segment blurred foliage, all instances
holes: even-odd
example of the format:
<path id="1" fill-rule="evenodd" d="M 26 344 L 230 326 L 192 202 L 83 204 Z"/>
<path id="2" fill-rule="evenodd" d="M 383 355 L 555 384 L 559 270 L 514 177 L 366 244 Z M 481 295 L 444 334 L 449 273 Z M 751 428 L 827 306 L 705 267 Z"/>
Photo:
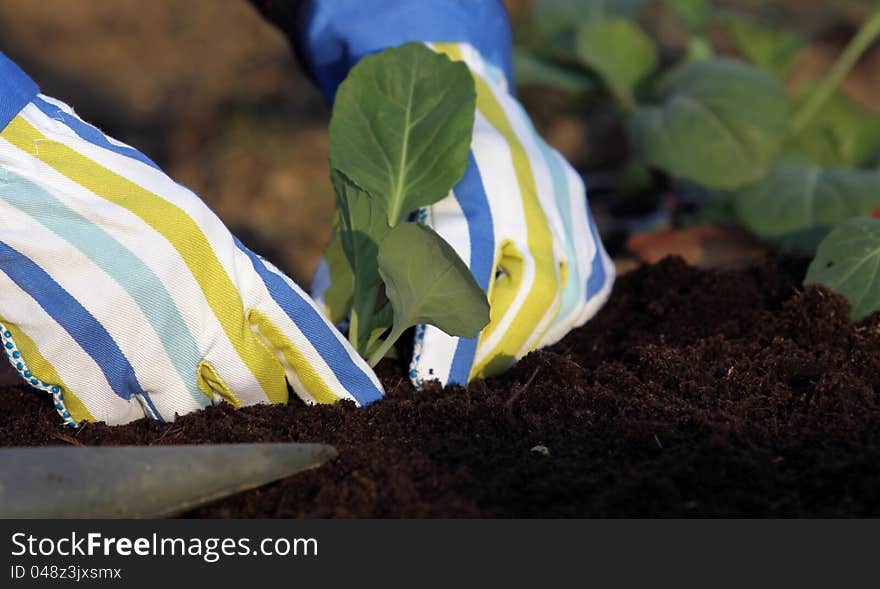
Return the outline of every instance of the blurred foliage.
<path id="1" fill-rule="evenodd" d="M 852 0 L 833 3 L 808 3 L 807 15 L 820 22 L 823 17 L 847 15 L 856 19 L 857 33 L 848 35 L 848 45 L 821 77 L 791 83 L 792 67 L 812 42 L 810 26 L 795 30 L 784 16 L 789 3 L 727 2 L 708 0 L 535 0 L 529 17 L 518 24 L 516 64 L 523 71 L 518 84 L 538 84 L 564 92 L 587 105 L 613 104 L 622 128 L 628 129 L 629 159 L 621 165 L 618 198 L 627 199 L 627 190 L 644 190 L 645 172 L 638 175 L 643 181 L 634 183 L 632 170 L 649 170 L 677 186 L 690 185 L 707 196 L 712 218 L 723 212 L 761 238 L 781 247 L 805 251 L 844 251 L 821 242 L 831 231 L 836 242 L 846 242 L 846 231 L 864 233 L 864 224 L 845 222 L 849 218 L 869 215 L 880 207 L 880 117 L 850 99 L 839 89 L 857 63 L 880 37 L 880 7 L 873 1 Z M 865 247 L 858 251 L 844 248 L 855 277 L 828 279 L 827 284 L 852 297 L 854 291 L 840 286 L 845 281 L 874 289 L 875 281 L 857 275 L 876 266 L 877 248 Z M 868 297 L 862 292 L 853 301 L 856 318 L 880 310 L 880 292 Z M 684 41 L 671 46 L 664 32 L 670 22 Z M 827 275 L 813 267 L 811 279 Z"/>

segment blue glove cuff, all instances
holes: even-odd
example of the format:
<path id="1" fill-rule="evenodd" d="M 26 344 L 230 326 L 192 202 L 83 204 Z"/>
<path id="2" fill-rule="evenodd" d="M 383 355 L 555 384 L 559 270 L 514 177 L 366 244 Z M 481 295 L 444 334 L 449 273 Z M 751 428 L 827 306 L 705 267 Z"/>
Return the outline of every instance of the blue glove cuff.
<path id="1" fill-rule="evenodd" d="M 39 92 L 38 86 L 13 62 L 0 51 L 0 130 L 1 132 L 21 110 L 36 97 Z"/>
<path id="2" fill-rule="evenodd" d="M 309 67 L 328 101 L 332 101 L 337 88 L 352 67 L 365 55 L 409 42 L 453 42 L 468 43 L 475 47 L 487 61 L 504 72 L 508 80 L 512 80 L 511 32 L 507 14 L 500 0 L 313 0 L 308 10 L 298 45 L 305 63 Z"/>

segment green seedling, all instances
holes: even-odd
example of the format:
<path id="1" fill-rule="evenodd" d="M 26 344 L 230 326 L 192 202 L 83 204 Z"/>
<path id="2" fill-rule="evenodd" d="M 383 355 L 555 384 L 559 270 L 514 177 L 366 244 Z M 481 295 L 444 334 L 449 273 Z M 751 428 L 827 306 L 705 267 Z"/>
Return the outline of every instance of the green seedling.
<path id="1" fill-rule="evenodd" d="M 374 366 L 382 359 L 407 328 L 420 324 L 431 324 L 454 336 L 475 337 L 488 322 L 487 297 L 457 254 L 435 231 L 410 219 L 413 214 L 447 196 L 466 170 L 475 114 L 475 84 L 467 67 L 418 44 L 412 43 L 363 58 L 338 89 L 330 125 L 330 167 L 338 208 L 337 241 L 329 247 L 337 265 L 344 259 L 351 273 L 348 292 L 337 286 L 329 295 L 344 303 L 350 319 L 349 338 L 354 347 Z"/>

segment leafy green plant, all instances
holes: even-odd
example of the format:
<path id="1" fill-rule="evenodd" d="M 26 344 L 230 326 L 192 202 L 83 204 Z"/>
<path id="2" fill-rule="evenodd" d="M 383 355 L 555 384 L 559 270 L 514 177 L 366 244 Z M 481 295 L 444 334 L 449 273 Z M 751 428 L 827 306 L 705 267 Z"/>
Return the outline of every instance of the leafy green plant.
<path id="1" fill-rule="evenodd" d="M 760 182 L 737 191 L 732 196 L 734 208 L 739 219 L 758 236 L 788 249 L 812 252 L 834 225 L 850 217 L 869 215 L 880 201 L 880 174 L 870 172 L 825 168 L 817 164 L 781 160 L 773 168 L 769 176 Z"/>
<path id="2" fill-rule="evenodd" d="M 379 362 L 408 327 L 424 323 L 434 325 L 454 336 L 474 337 L 489 320 L 486 296 L 456 252 L 439 235 L 426 226 L 409 220 L 413 213 L 446 197 L 466 169 L 475 113 L 475 84 L 466 66 L 434 52 L 423 45 L 412 43 L 363 58 L 338 89 L 330 125 L 330 155 L 331 177 L 337 201 L 338 217 L 336 240 L 327 251 L 335 266 L 347 261 L 349 279 L 343 275 L 330 294 L 337 304 L 337 321 L 348 312 L 350 318 L 349 339 L 356 349 L 373 365 Z"/>
<path id="3" fill-rule="evenodd" d="M 578 29 L 576 38 L 578 59 L 584 64 L 594 70 L 607 84 L 609 89 L 626 108 L 635 108 L 636 102 L 633 96 L 633 91 L 637 83 L 656 68 L 658 60 L 657 51 L 652 41 L 640 28 L 630 21 L 622 18 L 589 20 Z"/>
<path id="4" fill-rule="evenodd" d="M 866 218 L 850 218 L 839 224 L 819 246 L 816 257 L 809 268 L 805 281 L 806 284 L 823 284 L 844 295 L 851 302 L 851 317 L 856 321 L 880 309 L 880 219 Z"/>
<path id="5" fill-rule="evenodd" d="M 747 58 L 749 62 L 767 71 L 776 77 L 781 78 L 787 75 L 795 59 L 806 43 L 805 39 L 797 32 L 770 26 L 738 16 L 732 16 L 727 21 L 728 31 L 738 50 Z"/>
<path id="6" fill-rule="evenodd" d="M 768 74 L 736 60 L 715 58 L 686 64 L 671 74 L 661 86 L 662 103 L 642 105 L 632 116 L 631 125 L 636 145 L 647 162 L 675 177 L 689 180 L 708 188 L 732 189 L 765 177 L 773 160 L 779 152 L 787 128 L 788 107 L 785 93 L 778 81 Z"/>
<path id="7" fill-rule="evenodd" d="M 880 37 L 880 8 L 875 8 L 826 76 L 788 91 L 783 82 L 807 41 L 801 34 L 735 13 L 718 10 L 711 0 L 664 0 L 660 3 L 691 40 L 676 54 L 658 45 L 639 19 L 643 1 L 616 2 L 597 0 L 540 0 L 534 4 L 534 22 L 519 26 L 516 64 L 529 62 L 519 83 L 539 83 L 595 101 L 605 99 L 615 105 L 624 125 L 630 130 L 631 158 L 622 165 L 618 190 L 623 198 L 628 187 L 643 191 L 648 169 L 684 185 L 694 185 L 709 195 L 707 217 L 727 216 L 778 247 L 819 253 L 810 270 L 807 282 L 822 282 L 850 297 L 855 319 L 880 309 L 880 292 L 869 297 L 852 285 L 880 286 L 860 275 L 874 265 L 837 262 L 822 268 L 829 256 L 838 256 L 851 233 L 867 253 L 865 229 L 873 220 L 846 221 L 871 214 L 880 206 L 880 117 L 870 116 L 839 91 L 839 87 L 866 49 Z M 710 25 L 723 28 L 742 58 L 717 56 L 709 41 Z M 855 273 L 842 278 L 835 272 L 842 267 Z M 858 257 L 850 251 L 847 261 Z"/>

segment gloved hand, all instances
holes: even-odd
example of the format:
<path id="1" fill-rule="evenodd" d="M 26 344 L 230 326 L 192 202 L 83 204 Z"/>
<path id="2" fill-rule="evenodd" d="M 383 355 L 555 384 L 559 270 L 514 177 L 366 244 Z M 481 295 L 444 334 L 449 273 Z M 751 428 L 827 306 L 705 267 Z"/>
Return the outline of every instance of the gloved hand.
<path id="1" fill-rule="evenodd" d="M 498 373 L 535 348 L 552 344 L 594 315 L 610 294 L 615 272 L 588 211 L 584 183 L 567 162 L 540 138 L 510 89 L 510 39 L 504 10 L 497 1 L 431 0 L 414 4 L 383 0 L 381 8 L 366 0 L 316 0 L 301 46 L 324 92 L 331 98 L 344 73 L 364 54 L 408 41 L 421 41 L 470 67 L 477 89 L 477 112 L 469 168 L 448 198 L 420 212 L 420 219 L 444 237 L 470 267 L 479 284 L 487 291 L 491 307 L 489 323 L 477 339 L 468 340 L 449 336 L 431 325 L 417 328 L 410 377 L 417 386 L 426 380 L 463 384 L 471 379 Z M 313 295 L 333 317 L 339 314 L 331 305 L 346 298 L 335 296 L 333 278 L 345 274 L 324 261 L 314 279 Z M 371 20 L 368 11 L 375 9 L 377 16 Z"/>
<path id="2" fill-rule="evenodd" d="M 343 397 L 364 405 L 383 395 L 377 378 L 301 289 L 278 269 L 243 246 L 197 196 L 168 177 L 143 154 L 112 139 L 78 118 L 68 106 L 40 94 L 32 81 L 0 53 L 0 293 L 0 339 L 10 363 L 30 385 L 53 394 L 58 411 L 68 424 L 91 419 L 118 425 L 145 416 L 165 421 L 224 400 L 236 406 L 288 401 L 288 385 L 307 402 L 331 402 Z"/>

